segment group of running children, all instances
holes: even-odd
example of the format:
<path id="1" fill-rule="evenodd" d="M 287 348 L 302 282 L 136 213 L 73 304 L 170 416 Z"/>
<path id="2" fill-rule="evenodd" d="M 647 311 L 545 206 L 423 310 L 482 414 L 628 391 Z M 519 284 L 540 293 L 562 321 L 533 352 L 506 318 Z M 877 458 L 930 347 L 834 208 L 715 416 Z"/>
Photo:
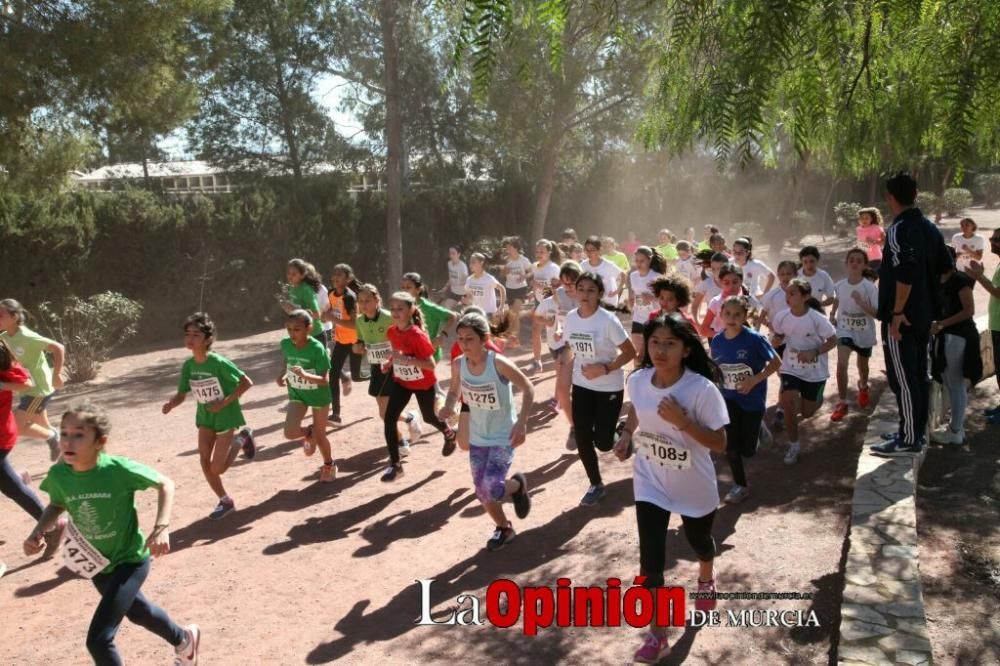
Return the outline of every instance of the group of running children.
<path id="1" fill-rule="evenodd" d="M 670 513 L 680 514 L 686 536 L 699 559 L 698 592 L 714 593 L 712 522 L 720 499 L 711 452 L 727 455 L 734 480 L 724 502 L 740 502 L 750 494 L 742 459 L 755 455 L 760 439 L 772 437 L 764 421 L 767 377 L 780 373 L 780 404 L 771 428 L 785 427 L 789 444 L 783 462 L 794 465 L 802 451 L 798 424 L 819 410 L 828 376 L 828 352 L 838 349 L 836 422 L 848 413 L 848 357 L 857 355 L 857 405 L 868 407 L 868 360 L 875 344 L 876 284 L 870 279 L 880 246 L 878 210 L 864 209 L 858 237 L 872 242 L 846 253 L 847 277 L 836 284 L 819 266 L 816 247 L 802 247 L 798 262 L 782 261 L 774 272 L 754 256 L 751 238 L 738 238 L 729 249 L 717 229 L 709 228 L 702 246 L 661 233 L 659 246 L 632 246 L 624 268 L 611 240 L 589 236 L 581 246 L 570 229 L 561 243 L 537 241 L 534 263 L 523 256 L 518 238 L 504 239 L 500 281 L 488 271 L 490 257 L 472 253 L 467 267 L 457 246 L 449 250 L 448 281 L 434 304 L 419 273 L 407 273 L 385 303 L 376 285 L 359 283 L 348 264 L 334 266 L 329 291 L 311 263 L 295 258 L 287 265 L 286 327 L 278 385 L 288 390 L 284 437 L 301 441 L 306 457 L 320 452 L 319 482 L 333 482 L 338 472 L 327 430 L 330 423 L 342 422 L 340 397 L 365 378 L 383 423 L 388 462 L 380 480 L 393 483 L 405 472 L 401 461 L 427 424 L 443 434 L 442 456 L 468 450 L 475 493 L 496 526 L 485 548 L 498 551 L 516 536 L 502 503 L 508 499 L 522 520 L 532 507 L 524 474 L 510 474 L 515 449 L 527 440 L 527 419 L 536 407 L 533 383 L 503 351 L 521 344 L 517 334 L 531 301 L 532 359 L 528 374 L 541 371 L 543 333 L 557 374 L 554 398 L 542 407 L 562 411 L 572 427 L 566 447 L 577 450 L 590 484 L 580 503 L 593 506 L 606 494 L 596 451 L 612 451 L 620 461 L 632 458 L 641 572 L 650 588 L 664 584 L 665 540 Z M 149 556 L 168 553 L 173 482 L 148 466 L 105 452 L 111 429 L 106 413 L 90 403 L 71 407 L 63 414 L 59 433 L 49 424 L 45 407 L 61 380 L 63 346 L 28 329 L 21 304 L 9 299 L 0 304 L 0 489 L 39 521 L 25 542 L 25 552 L 53 555 L 62 543 L 65 564 L 93 581 L 102 597 L 88 632 L 87 647 L 97 664 L 121 664 L 113 639 L 124 616 L 175 645 L 178 664 L 196 664 L 201 631 L 194 625 L 181 627 L 139 591 L 149 571 Z M 177 391 L 161 408 L 165 415 L 193 394 L 201 469 L 218 502 L 208 517 L 219 520 L 236 508 L 221 479 L 240 452 L 252 459 L 258 449 L 239 402 L 254 382 L 230 360 L 211 350 L 217 331 L 208 315 L 196 312 L 183 323 L 185 345 L 192 355 L 182 364 Z M 50 497 L 47 508 L 6 460 L 18 435 L 49 441 L 54 464 L 40 486 Z M 132 495 L 148 487 L 159 490 L 158 516 L 149 537 L 140 532 Z M 665 627 L 652 627 L 634 657 L 653 664 L 669 651 Z M 451 380 L 443 391 L 434 371 L 450 339 Z M 712 609 L 716 601 L 700 597 L 697 609 Z M 631 312 L 629 333 L 618 314 Z M 414 396 L 418 410 L 406 410 Z"/>

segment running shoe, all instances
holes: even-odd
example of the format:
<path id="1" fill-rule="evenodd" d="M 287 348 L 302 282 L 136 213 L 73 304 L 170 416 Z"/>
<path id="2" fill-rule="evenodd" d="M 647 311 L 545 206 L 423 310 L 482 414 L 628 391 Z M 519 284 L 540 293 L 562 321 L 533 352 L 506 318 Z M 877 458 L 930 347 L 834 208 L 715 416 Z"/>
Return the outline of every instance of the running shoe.
<path id="1" fill-rule="evenodd" d="M 633 659 L 635 663 L 646 664 L 657 664 L 670 654 L 670 648 L 666 636 L 657 636 L 651 632 L 647 632 L 644 638 L 643 644 L 635 651 Z"/>
<path id="2" fill-rule="evenodd" d="M 790 446 L 783 459 L 786 465 L 792 465 L 796 463 L 800 454 L 801 448 L 799 444 L 791 445 Z"/>
<path id="3" fill-rule="evenodd" d="M 237 435 L 240 441 L 243 457 L 246 459 L 251 460 L 255 457 L 257 450 L 254 439 L 252 429 L 248 426 L 244 426 Z"/>
<path id="4" fill-rule="evenodd" d="M 46 441 L 50 450 L 50 459 L 53 463 L 58 460 L 61 454 L 59 447 L 60 436 L 59 431 L 53 428 L 51 436 Z"/>
<path id="5" fill-rule="evenodd" d="M 870 404 L 870 389 L 867 387 L 859 387 L 858 392 L 858 396 L 857 401 L 860 409 L 867 409 Z"/>
<path id="6" fill-rule="evenodd" d="M 749 488 L 735 484 L 723 499 L 724 503 L 733 504 L 740 503 L 748 497 L 750 493 Z"/>
<path id="7" fill-rule="evenodd" d="M 403 475 L 403 466 L 399 463 L 391 464 L 386 468 L 381 477 L 381 482 L 392 482 Z"/>
<path id="8" fill-rule="evenodd" d="M 339 424 L 342 423 L 342 418 L 340 412 L 331 412 L 329 418 L 331 422 Z"/>
<path id="9" fill-rule="evenodd" d="M 349 396 L 352 390 L 353 386 L 352 381 L 350 377 L 341 377 L 340 381 L 341 383 L 341 391 L 343 396 L 345 397 Z"/>
<path id="10" fill-rule="evenodd" d="M 776 408 L 773 417 L 772 424 L 772 428 L 774 432 L 781 432 L 784 428 L 784 412 L 782 408 Z"/>
<path id="11" fill-rule="evenodd" d="M 221 498 L 216 506 L 208 517 L 212 520 L 218 520 L 234 510 L 235 510 L 235 505 L 232 499 L 226 498 Z"/>
<path id="12" fill-rule="evenodd" d="M 709 598 L 702 595 L 714 595 L 716 591 L 714 579 L 707 581 L 698 580 L 698 591 L 699 595 L 695 602 L 695 607 L 697 611 L 707 612 L 715 609 L 717 605 L 717 599 L 713 597 Z"/>
<path id="13" fill-rule="evenodd" d="M 337 472 L 337 466 L 333 463 L 329 463 L 322 465 L 319 479 L 321 483 L 329 483 L 335 480 Z"/>
<path id="14" fill-rule="evenodd" d="M 1000 415 L 1000 404 L 998 406 L 984 410 L 984 416 L 991 417 Z"/>
<path id="15" fill-rule="evenodd" d="M 593 506 L 605 496 L 606 492 L 603 484 L 591 485 L 581 500 L 580 504 L 586 506 Z"/>
<path id="16" fill-rule="evenodd" d="M 411 442 L 415 442 L 419 441 L 423 433 L 423 423 L 421 415 L 417 412 L 412 411 L 408 411 L 409 420 L 407 422 Z"/>
<path id="17" fill-rule="evenodd" d="M 197 666 L 198 660 L 198 654 L 200 643 L 200 630 L 197 624 L 191 624 L 184 628 L 185 632 L 185 641 L 181 645 L 177 647 L 174 666 Z"/>
<path id="18" fill-rule="evenodd" d="M 906 444 L 901 437 L 897 437 L 880 445 L 875 445 L 870 447 L 870 451 L 874 455 L 882 457 L 889 457 L 910 456 L 920 454 L 923 448 L 923 443 L 922 438 L 912 444 Z"/>
<path id="19" fill-rule="evenodd" d="M 485 546 L 488 551 L 496 551 L 501 549 L 508 543 L 514 540 L 516 533 L 509 522 L 505 528 L 497 527 Z"/>
<path id="20" fill-rule="evenodd" d="M 935 443 L 953 445 L 962 445 L 964 441 L 964 430 L 954 431 L 948 426 L 930 433 L 930 441 Z"/>
<path id="21" fill-rule="evenodd" d="M 312 441 L 313 431 L 313 426 L 311 424 L 305 427 L 305 434 L 303 440 L 303 451 L 306 456 L 312 456 L 316 450 L 316 444 Z"/>
<path id="22" fill-rule="evenodd" d="M 451 455 L 455 451 L 456 445 L 456 432 L 449 428 L 448 432 L 444 434 L 444 442 L 442 450 L 442 456 L 447 457 Z"/>
<path id="23" fill-rule="evenodd" d="M 519 483 L 519 489 L 512 495 L 512 499 L 517 517 L 522 520 L 527 517 L 531 509 L 531 500 L 526 479 L 523 473 L 516 473 L 511 478 Z"/>
<path id="24" fill-rule="evenodd" d="M 57 521 L 56 526 L 48 532 L 43 535 L 46 545 L 42 557 L 44 559 L 49 559 L 55 556 L 62 544 L 67 523 L 66 517 L 60 517 Z"/>
<path id="25" fill-rule="evenodd" d="M 408 456 L 411 450 L 411 446 L 410 441 L 404 438 L 400 440 L 399 445 L 399 450 L 400 456 Z"/>
<path id="26" fill-rule="evenodd" d="M 544 370 L 542 362 L 539 360 L 534 360 L 528 368 L 527 370 L 527 374 L 535 374 L 543 372 Z"/>
<path id="27" fill-rule="evenodd" d="M 830 420 L 834 422 L 838 422 L 842 420 L 848 413 L 849 407 L 847 403 L 841 400 L 836 406 L 833 411 L 831 415 Z"/>
<path id="28" fill-rule="evenodd" d="M 759 443 L 764 446 L 769 447 L 773 445 L 774 441 L 772 433 L 765 423 L 762 422 L 760 428 L 758 438 Z"/>
<path id="29" fill-rule="evenodd" d="M 553 398 L 544 403 L 545 408 L 549 411 L 555 413 L 559 412 L 559 403 L 557 398 Z"/>
<path id="30" fill-rule="evenodd" d="M 880 434 L 880 438 L 884 441 L 890 441 L 900 438 L 900 432 L 891 432 L 889 433 L 884 433 Z"/>
<path id="31" fill-rule="evenodd" d="M 571 427 L 568 435 L 566 441 L 566 449 L 570 451 L 575 451 L 577 448 L 577 443 L 575 439 L 575 428 Z"/>

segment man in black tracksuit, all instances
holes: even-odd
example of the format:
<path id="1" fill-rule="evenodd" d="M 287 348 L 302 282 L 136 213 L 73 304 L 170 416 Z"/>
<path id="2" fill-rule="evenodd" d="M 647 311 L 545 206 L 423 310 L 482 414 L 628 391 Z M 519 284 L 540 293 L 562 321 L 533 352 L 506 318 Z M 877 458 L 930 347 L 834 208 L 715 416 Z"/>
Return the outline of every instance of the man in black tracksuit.
<path id="1" fill-rule="evenodd" d="M 900 422 L 899 432 L 886 443 L 871 447 L 874 454 L 889 456 L 919 453 L 923 447 L 929 407 L 928 348 L 931 324 L 938 311 L 940 275 L 955 268 L 941 233 L 914 205 L 917 192 L 917 183 L 909 174 L 899 173 L 886 182 L 886 199 L 895 217 L 887 230 L 882 263 L 879 273 L 879 314 L 889 384 L 897 399 Z"/>

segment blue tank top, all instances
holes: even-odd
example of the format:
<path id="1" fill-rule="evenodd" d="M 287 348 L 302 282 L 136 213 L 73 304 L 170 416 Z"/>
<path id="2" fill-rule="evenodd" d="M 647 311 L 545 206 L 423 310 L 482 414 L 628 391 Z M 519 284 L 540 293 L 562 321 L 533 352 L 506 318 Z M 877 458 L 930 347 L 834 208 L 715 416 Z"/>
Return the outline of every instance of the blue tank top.
<path id="1" fill-rule="evenodd" d="M 469 407 L 470 443 L 477 446 L 509 446 L 511 430 L 516 421 L 513 406 L 513 393 L 511 384 L 497 373 L 495 362 L 495 352 L 489 351 L 486 358 L 485 369 L 481 375 L 474 375 L 469 372 L 466 358 L 461 356 L 460 377 L 463 402 Z"/>

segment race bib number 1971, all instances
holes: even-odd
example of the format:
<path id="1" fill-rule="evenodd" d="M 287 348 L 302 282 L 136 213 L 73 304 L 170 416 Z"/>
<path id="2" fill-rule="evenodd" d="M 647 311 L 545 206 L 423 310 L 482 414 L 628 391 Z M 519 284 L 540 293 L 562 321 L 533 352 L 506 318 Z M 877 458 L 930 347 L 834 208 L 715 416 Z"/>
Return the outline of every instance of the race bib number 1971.
<path id="1" fill-rule="evenodd" d="M 106 558 L 86 540 L 73 523 L 69 520 L 65 531 L 63 545 L 63 562 L 65 566 L 84 578 L 93 578 L 110 564 L 110 561 Z"/>
<path id="2" fill-rule="evenodd" d="M 636 431 L 634 438 L 638 451 L 649 460 L 662 466 L 685 470 L 691 468 L 691 453 L 685 448 L 661 434 Z"/>
<path id="3" fill-rule="evenodd" d="M 596 348 L 593 334 L 587 333 L 572 333 L 568 339 L 575 355 L 584 360 L 594 360 L 596 357 Z"/>

